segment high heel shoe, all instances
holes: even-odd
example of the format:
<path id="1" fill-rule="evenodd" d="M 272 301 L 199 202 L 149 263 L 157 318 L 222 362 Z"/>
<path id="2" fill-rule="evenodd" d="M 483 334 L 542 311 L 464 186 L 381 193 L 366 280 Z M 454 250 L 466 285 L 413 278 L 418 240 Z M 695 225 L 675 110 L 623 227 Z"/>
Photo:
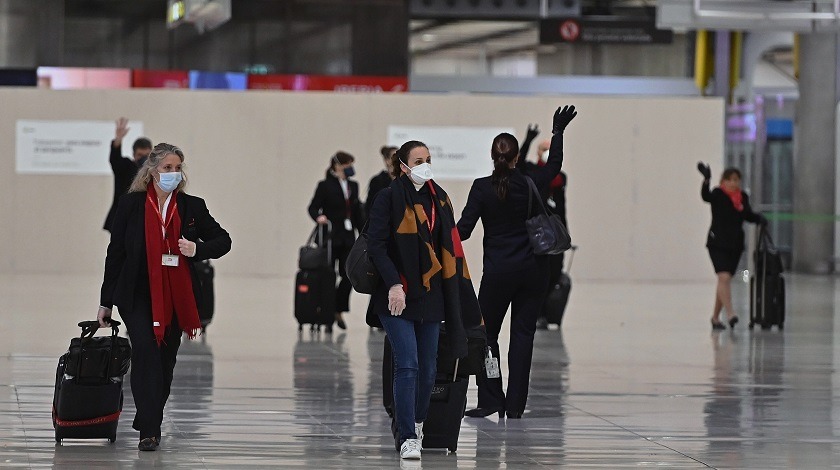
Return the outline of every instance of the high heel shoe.
<path id="1" fill-rule="evenodd" d="M 726 328 L 724 324 L 724 323 L 717 321 L 719 322 L 712 321 L 712 329 L 715 330 L 725 330 Z"/>
<path id="2" fill-rule="evenodd" d="M 473 418 L 485 418 L 495 413 L 498 413 L 500 418 L 502 418 L 504 414 L 504 409 L 500 408 L 475 408 L 465 412 L 465 416 Z"/>
<path id="3" fill-rule="evenodd" d="M 729 318 L 729 322 L 730 328 L 734 328 L 736 324 L 737 324 L 739 320 L 738 316 L 735 316 L 730 319 Z"/>

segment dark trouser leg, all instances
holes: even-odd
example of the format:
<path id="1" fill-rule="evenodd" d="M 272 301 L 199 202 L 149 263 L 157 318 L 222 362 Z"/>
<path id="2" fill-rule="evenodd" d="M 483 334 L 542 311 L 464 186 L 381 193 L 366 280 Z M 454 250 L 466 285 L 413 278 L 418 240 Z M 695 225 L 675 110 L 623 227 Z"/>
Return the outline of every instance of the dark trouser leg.
<path id="1" fill-rule="evenodd" d="M 135 298 L 133 311 L 120 315 L 126 326 L 132 347 L 131 389 L 137 411 L 133 423 L 133 428 L 139 431 L 141 439 L 149 437 L 160 437 L 164 406 L 169 395 L 177 351 L 180 344 L 180 331 L 175 323 L 164 339 L 166 343 L 158 346 L 153 332 L 150 299 L 139 295 Z"/>
<path id="2" fill-rule="evenodd" d="M 338 273 L 340 280 L 336 292 L 336 313 L 349 312 L 350 308 L 349 304 L 349 300 L 352 289 L 352 285 L 346 273 L 346 263 L 348 254 L 351 247 L 339 246 L 333 248 L 333 255 L 338 263 Z"/>
<path id="3" fill-rule="evenodd" d="M 508 362 L 509 376 L 506 403 L 506 409 L 510 412 L 523 412 L 527 401 L 536 322 L 548 290 L 548 266 L 543 264 L 537 269 L 520 274 L 516 293 L 512 301 L 510 345 L 508 355 Z"/>
<path id="4" fill-rule="evenodd" d="M 408 439 L 415 439 L 416 435 L 414 427 L 417 397 L 418 359 L 417 340 L 414 327 L 414 322 L 390 315 L 380 315 L 380 319 L 392 346 L 394 362 L 393 407 L 397 423 L 400 443 Z"/>
<path id="5" fill-rule="evenodd" d="M 415 407 L 415 422 L 424 422 L 427 416 L 429 407 L 430 400 L 435 381 L 439 333 L 440 329 L 440 323 L 436 322 L 430 322 L 428 323 L 415 323 L 415 334 L 417 343 L 418 361 L 419 369 L 417 379 L 417 395 Z"/>
<path id="6" fill-rule="evenodd" d="M 484 317 L 488 343 L 494 358 L 500 358 L 500 351 L 498 339 L 503 321 L 513 297 L 514 291 L 511 280 L 511 276 L 507 274 L 499 274 L 485 273 L 482 279 L 478 298 L 483 317 Z M 502 378 L 488 379 L 485 374 L 477 374 L 476 379 L 478 386 L 478 408 L 503 409 L 505 405 L 505 399 L 502 387 Z"/>

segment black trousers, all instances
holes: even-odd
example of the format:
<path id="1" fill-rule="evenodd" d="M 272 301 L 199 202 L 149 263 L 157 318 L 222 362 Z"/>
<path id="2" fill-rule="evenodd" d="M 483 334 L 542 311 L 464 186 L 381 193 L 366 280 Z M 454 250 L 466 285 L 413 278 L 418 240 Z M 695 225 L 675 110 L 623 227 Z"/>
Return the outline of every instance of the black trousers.
<path id="1" fill-rule="evenodd" d="M 133 423 L 133 428 L 140 432 L 140 438 L 161 437 L 161 427 L 163 420 L 163 411 L 170 392 L 177 352 L 181 342 L 181 331 L 174 317 L 162 344 L 158 346 L 153 332 L 150 294 L 146 293 L 135 296 L 133 311 L 120 314 L 126 326 L 132 347 L 131 380 L 131 389 L 137 411 Z"/>
<path id="2" fill-rule="evenodd" d="M 340 245 L 334 245 L 332 249 L 333 258 L 333 262 L 338 264 L 338 273 L 340 281 L 336 290 L 335 304 L 337 313 L 349 312 L 350 308 L 349 304 L 349 300 L 352 289 L 352 285 L 346 273 L 346 263 L 349 252 L 352 246 Z"/>
<path id="3" fill-rule="evenodd" d="M 527 401 L 536 321 L 540 315 L 543 303 L 548 291 L 549 272 L 548 259 L 540 258 L 537 269 L 498 274 L 485 273 L 482 278 L 479 295 L 479 302 L 485 322 L 488 344 L 495 358 L 500 358 L 500 349 L 498 339 L 503 321 L 509 307 L 511 307 L 511 322 L 510 343 L 508 353 L 508 365 L 509 375 L 507 393 L 502 391 L 502 378 L 489 379 L 482 374 L 477 375 L 478 391 L 478 407 L 483 408 L 500 408 L 513 412 L 523 412 Z"/>

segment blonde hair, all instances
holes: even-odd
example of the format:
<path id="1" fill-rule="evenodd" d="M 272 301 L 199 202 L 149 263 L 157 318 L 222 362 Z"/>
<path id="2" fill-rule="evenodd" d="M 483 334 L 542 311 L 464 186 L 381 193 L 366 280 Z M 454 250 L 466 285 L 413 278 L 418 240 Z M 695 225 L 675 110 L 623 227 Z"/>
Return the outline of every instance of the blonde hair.
<path id="1" fill-rule="evenodd" d="M 165 143 L 161 143 L 156 145 L 150 154 L 145 160 L 131 184 L 129 192 L 145 192 L 153 178 L 152 173 L 167 155 L 173 154 L 178 157 L 183 164 L 185 158 L 181 149 L 177 146 Z M 185 187 L 187 183 L 187 177 L 182 168 L 182 180 L 176 188 L 177 191 L 182 191 Z"/>

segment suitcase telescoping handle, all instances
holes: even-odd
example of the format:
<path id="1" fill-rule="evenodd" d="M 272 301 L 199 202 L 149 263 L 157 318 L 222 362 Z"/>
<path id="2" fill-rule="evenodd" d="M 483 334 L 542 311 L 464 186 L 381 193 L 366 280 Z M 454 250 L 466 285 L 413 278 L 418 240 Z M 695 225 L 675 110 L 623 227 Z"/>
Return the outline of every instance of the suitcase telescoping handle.
<path id="1" fill-rule="evenodd" d="M 108 323 L 110 324 L 112 330 L 111 341 L 111 348 L 109 352 L 109 357 L 106 370 L 106 378 L 109 378 L 111 373 L 112 358 L 114 357 L 114 349 L 116 345 L 120 322 L 111 318 Z M 97 330 L 101 327 L 98 320 L 93 321 L 83 321 L 78 323 L 78 325 L 82 330 L 81 339 L 92 338 Z M 84 341 L 82 341 L 79 348 L 81 348 L 78 363 L 77 378 L 81 375 L 82 360 L 84 349 Z"/>
<path id="2" fill-rule="evenodd" d="M 565 270 L 567 274 L 569 273 L 573 263 L 575 253 L 578 248 L 578 246 L 574 245 L 572 245 L 568 251 L 570 252 L 568 263 L 566 270 Z"/>

